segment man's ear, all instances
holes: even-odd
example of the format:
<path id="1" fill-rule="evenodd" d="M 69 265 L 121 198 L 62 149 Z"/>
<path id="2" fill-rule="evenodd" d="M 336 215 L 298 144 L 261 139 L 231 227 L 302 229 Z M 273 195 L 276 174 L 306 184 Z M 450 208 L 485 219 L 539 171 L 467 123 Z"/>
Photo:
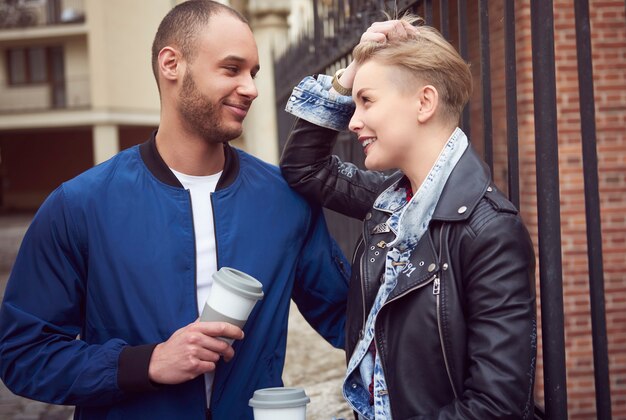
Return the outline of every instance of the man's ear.
<path id="1" fill-rule="evenodd" d="M 423 124 L 431 120 L 437 111 L 439 106 L 439 98 L 437 89 L 431 85 L 424 85 L 420 90 L 418 94 L 418 122 Z"/>
<path id="2" fill-rule="evenodd" d="M 180 52 L 172 47 L 166 46 L 159 52 L 158 59 L 158 67 L 160 76 L 166 80 L 174 82 L 182 77 L 184 64 Z"/>

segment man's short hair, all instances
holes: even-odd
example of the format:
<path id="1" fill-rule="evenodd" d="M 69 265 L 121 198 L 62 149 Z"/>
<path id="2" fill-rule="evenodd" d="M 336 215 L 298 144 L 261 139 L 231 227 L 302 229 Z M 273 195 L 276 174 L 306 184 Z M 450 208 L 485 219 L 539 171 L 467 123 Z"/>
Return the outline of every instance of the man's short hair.
<path id="1" fill-rule="evenodd" d="M 405 39 L 394 40 L 383 43 L 371 42 L 360 44 L 353 50 L 353 56 L 357 63 L 373 60 L 399 68 L 402 72 L 423 83 L 432 85 L 437 89 L 444 116 L 458 123 L 460 116 L 472 93 L 472 77 L 469 64 L 467 64 L 455 49 L 435 28 L 428 26 L 423 26 L 423 19 L 413 15 L 406 15 L 401 19 L 411 24 L 418 24 L 417 33 Z M 399 82 L 405 82 L 410 78 L 400 77 Z M 402 89 L 411 88 L 405 84 Z"/>
<path id="2" fill-rule="evenodd" d="M 228 13 L 247 24 L 249 23 L 244 16 L 234 9 L 230 7 L 212 0 L 188 0 L 176 6 L 164 17 L 159 26 L 152 45 L 152 66 L 153 72 L 160 90 L 159 80 L 158 57 L 160 51 L 167 46 L 172 46 L 180 50 L 183 57 L 191 63 L 194 59 L 197 51 L 195 47 L 198 35 L 208 24 L 212 15 L 219 13 Z"/>

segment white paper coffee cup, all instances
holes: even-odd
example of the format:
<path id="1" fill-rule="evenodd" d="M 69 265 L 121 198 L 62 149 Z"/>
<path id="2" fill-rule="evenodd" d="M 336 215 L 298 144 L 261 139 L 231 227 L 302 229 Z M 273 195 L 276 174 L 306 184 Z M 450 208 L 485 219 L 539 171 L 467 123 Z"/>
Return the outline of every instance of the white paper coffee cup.
<path id="1" fill-rule="evenodd" d="M 303 389 L 299 388 L 277 387 L 279 388 L 266 388 L 255 391 L 253 397 L 249 401 L 249 406 L 253 408 L 254 420 L 306 420 L 306 405 L 310 402 L 310 398 L 308 397 Z"/>
<path id="2" fill-rule="evenodd" d="M 219 271 L 213 274 L 214 281 L 209 297 L 206 302 L 204 308 L 200 317 L 200 321 L 227 322 L 243 328 L 256 302 L 263 298 L 262 283 L 251 276 L 238 270 L 227 267 L 222 267 Z"/>

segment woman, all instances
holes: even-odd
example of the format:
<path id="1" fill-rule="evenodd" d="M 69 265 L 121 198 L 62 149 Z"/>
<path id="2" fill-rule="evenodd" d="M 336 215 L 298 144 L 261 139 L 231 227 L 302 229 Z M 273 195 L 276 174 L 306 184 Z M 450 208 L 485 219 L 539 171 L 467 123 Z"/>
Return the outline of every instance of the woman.
<path id="1" fill-rule="evenodd" d="M 493 184 L 489 171 L 456 124 L 471 94 L 472 82 L 469 66 L 437 31 L 427 26 L 413 27 L 416 18 L 406 17 L 401 20 L 373 24 L 353 52 L 354 62 L 331 78 L 327 76 L 307 77 L 295 88 L 286 109 L 299 117 L 282 156 L 281 169 L 290 185 L 311 200 L 346 215 L 364 220 L 362 237 L 353 256 L 346 331 L 348 367 L 343 387 L 344 397 L 362 419 L 400 419 L 419 418 L 458 419 L 532 418 L 536 347 L 533 246 L 517 210 Z M 364 148 L 367 172 L 330 154 L 338 133 L 347 123 Z M 388 177 L 381 171 L 397 171 Z"/>

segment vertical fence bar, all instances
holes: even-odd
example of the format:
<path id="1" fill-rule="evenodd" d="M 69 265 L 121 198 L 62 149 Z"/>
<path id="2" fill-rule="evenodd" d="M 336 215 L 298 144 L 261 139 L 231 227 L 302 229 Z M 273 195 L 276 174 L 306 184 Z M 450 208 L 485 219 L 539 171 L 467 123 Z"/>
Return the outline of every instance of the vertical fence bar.
<path id="1" fill-rule="evenodd" d="M 515 4 L 514 0 L 503 0 L 504 4 L 505 55 L 505 75 L 507 134 L 508 176 L 508 188 L 509 198 L 514 205 L 519 209 L 520 208 L 519 175 L 518 121 L 517 115 L 516 49 L 515 12 Z"/>
<path id="2" fill-rule="evenodd" d="M 581 115 L 581 127 L 586 219 L 590 299 L 592 326 L 592 331 L 597 419 L 602 420 L 611 419 L 611 403 L 606 322 L 605 315 L 605 301 L 602 250 L 601 221 L 600 216 L 598 168 L 596 142 L 595 109 L 589 14 L 589 0 L 574 0 L 579 86 L 579 96 Z"/>
<path id="3" fill-rule="evenodd" d="M 421 3 L 423 2 L 417 1 L 412 1 L 411 3 L 410 1 L 410 6 L 407 8 L 405 10 L 417 15 L 422 16 L 424 14 L 419 12 Z"/>
<path id="4" fill-rule="evenodd" d="M 459 51 L 462 57 L 465 61 L 469 61 L 467 26 L 467 4 L 466 0 L 457 0 L 458 25 L 459 47 Z M 463 111 L 462 118 L 461 127 L 471 142 L 470 107 L 470 103 L 468 102 Z"/>
<path id="5" fill-rule="evenodd" d="M 337 9 L 338 7 L 338 26 L 337 24 L 338 31 L 343 31 L 345 28 L 345 0 L 338 0 Z"/>
<path id="6" fill-rule="evenodd" d="M 546 414 L 548 419 L 567 419 L 567 395 L 565 357 L 562 268 L 560 222 L 560 205 L 558 159 L 558 146 L 556 110 L 556 99 L 553 4 L 552 0 L 531 0 L 531 25 L 535 126 L 537 197 L 538 204 L 539 254 L 542 328 Z"/>
<path id="7" fill-rule="evenodd" d="M 489 11 L 488 0 L 479 0 L 479 17 L 480 39 L 480 54 L 482 94 L 483 108 L 484 149 L 484 156 L 493 176 L 493 149 L 492 116 L 491 85 L 490 62 L 489 16 Z"/>
<path id="8" fill-rule="evenodd" d="M 427 25 L 432 26 L 433 26 L 433 19 L 434 21 L 433 14 L 433 9 L 432 0 L 424 0 L 424 18 Z"/>
<path id="9" fill-rule="evenodd" d="M 316 61 L 319 61 L 321 57 L 320 51 L 322 35 L 322 23 L 319 14 L 319 0 L 313 0 L 313 34 L 314 52 Z"/>
<path id="10" fill-rule="evenodd" d="M 448 41 L 450 37 L 449 34 L 449 11 L 448 0 L 440 0 L 440 31 L 443 36 Z"/>
<path id="11" fill-rule="evenodd" d="M 391 14 L 391 16 L 393 16 L 395 15 L 391 12 L 395 12 L 395 6 L 393 11 L 388 8 L 387 9 L 386 0 L 379 0 L 379 3 L 378 12 L 384 11 Z M 397 3 L 397 1 L 394 1 L 394 3 Z M 380 12 L 379 15 L 380 17 Z"/>

